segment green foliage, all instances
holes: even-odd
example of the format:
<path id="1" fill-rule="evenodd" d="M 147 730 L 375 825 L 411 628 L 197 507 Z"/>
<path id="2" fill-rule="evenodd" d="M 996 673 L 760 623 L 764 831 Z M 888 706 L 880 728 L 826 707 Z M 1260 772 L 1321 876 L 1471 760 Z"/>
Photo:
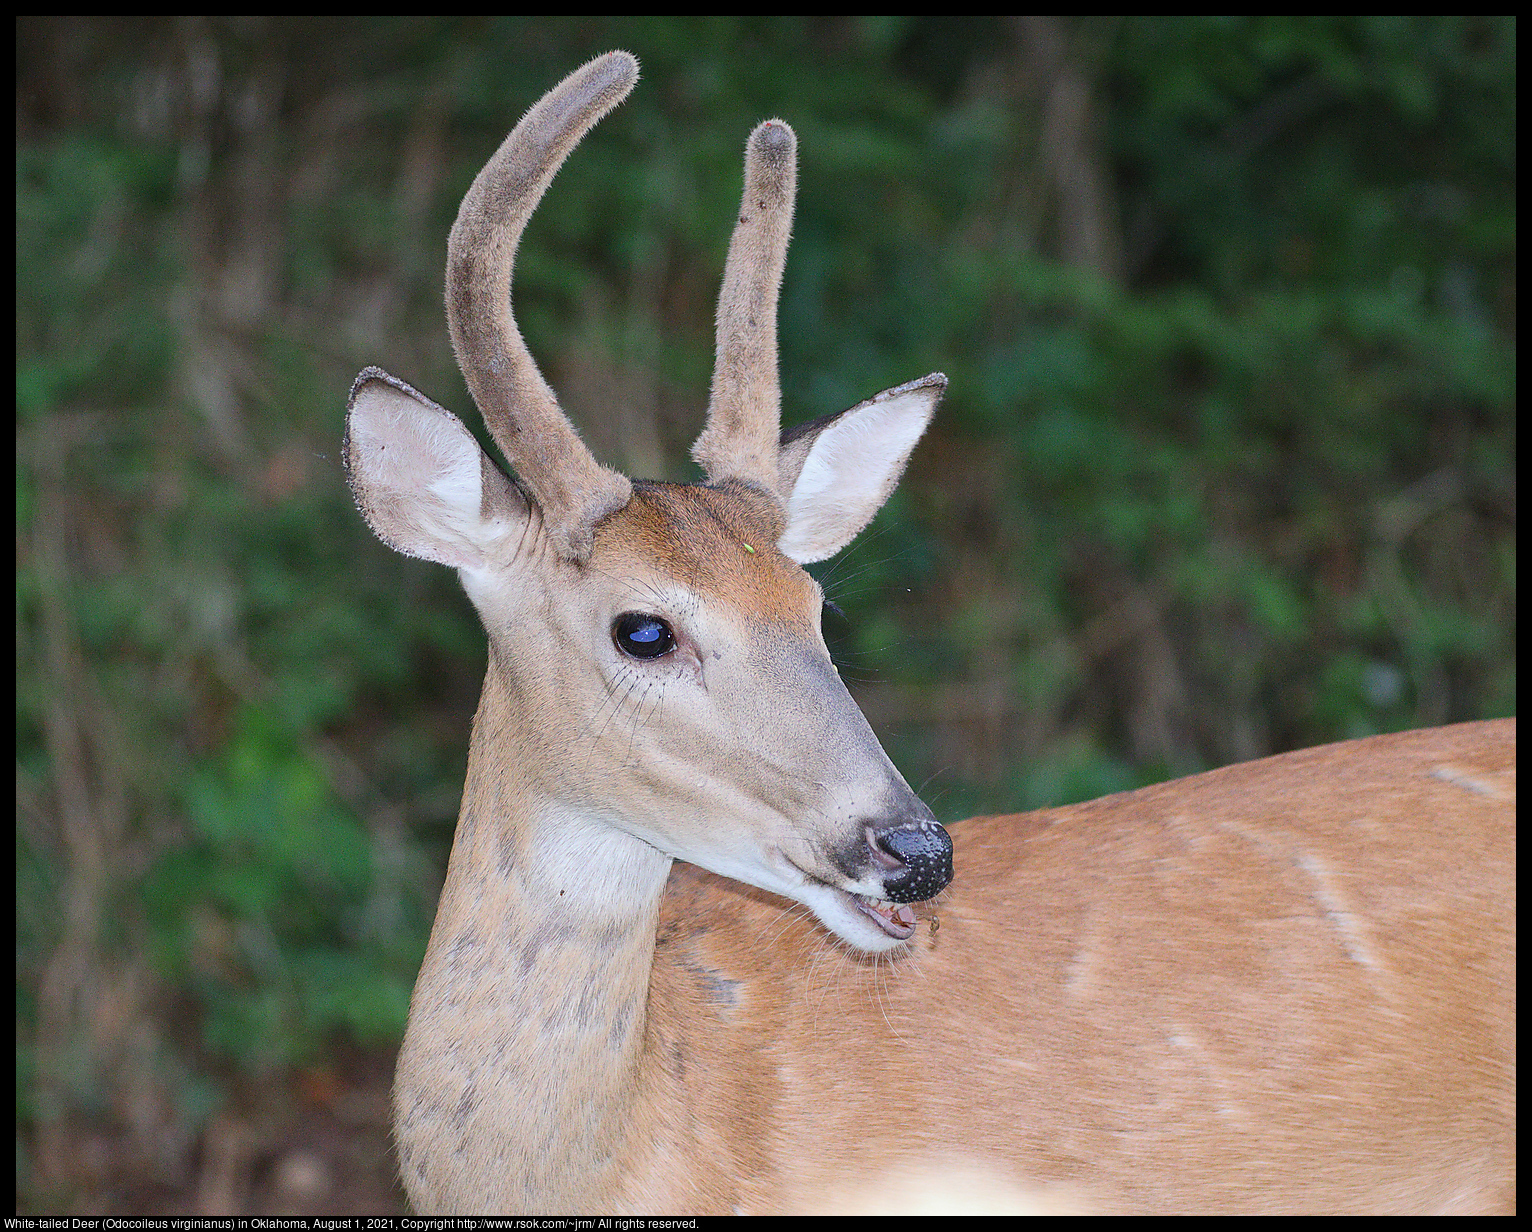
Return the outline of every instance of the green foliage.
<path id="1" fill-rule="evenodd" d="M 337 460 L 345 392 L 359 367 L 379 362 L 474 421 L 441 322 L 441 252 L 463 190 L 514 119 L 563 72 L 613 45 L 640 55 L 642 85 L 561 171 L 517 258 L 517 315 L 549 378 L 604 459 L 658 478 L 685 478 L 711 367 L 713 297 L 738 199 L 741 143 L 755 121 L 780 114 L 800 135 L 800 196 L 780 316 L 785 421 L 817 416 L 934 369 L 950 375 L 949 394 L 898 495 L 857 545 L 819 572 L 849 618 L 828 628 L 834 653 L 896 759 L 944 817 L 1077 800 L 1214 764 L 1357 734 L 1515 712 L 1515 19 L 1469 17 L 920 18 L 473 18 L 448 19 L 25 19 L 20 26 L 17 165 L 18 1119 L 25 1132 L 85 1116 L 152 1139 L 208 1114 L 231 1081 L 321 1059 L 337 1040 L 388 1041 L 400 1031 L 454 820 L 483 639 L 453 577 L 377 545 L 351 508 Z M 1088 111 L 1061 119 L 1062 83 L 1083 88 Z M 141 1112 L 151 1087 L 169 1110 L 155 1123 Z"/>
<path id="2" fill-rule="evenodd" d="M 189 988 L 203 1013 L 202 1030 L 209 1048 L 256 1069 L 311 1057 L 338 1026 L 361 1041 L 396 1037 L 402 1029 L 411 983 L 420 958 L 419 935 L 402 935 L 379 924 L 397 924 L 398 904 L 381 901 L 397 893 L 375 869 L 372 839 L 330 791 L 323 772 L 273 726 L 267 714 L 251 708 L 241 711 L 226 749 L 184 785 L 184 809 L 190 831 L 186 842 L 164 852 L 143 878 L 142 893 L 160 972 L 177 986 Z"/>

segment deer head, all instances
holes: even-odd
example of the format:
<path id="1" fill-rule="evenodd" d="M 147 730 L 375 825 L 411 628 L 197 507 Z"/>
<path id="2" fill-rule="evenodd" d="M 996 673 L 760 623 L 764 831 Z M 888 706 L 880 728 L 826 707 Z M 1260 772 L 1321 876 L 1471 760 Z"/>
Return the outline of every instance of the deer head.
<path id="1" fill-rule="evenodd" d="M 375 534 L 395 550 L 455 568 L 489 635 L 489 668 L 476 731 L 474 779 L 542 829 L 623 834 L 651 848 L 807 904 L 834 933 L 861 950 L 887 949 L 909 935 L 914 917 L 896 905 L 931 897 L 951 880 L 951 841 L 888 759 L 833 667 L 820 630 L 822 590 L 802 566 L 837 553 L 866 525 L 894 487 L 947 382 L 940 373 L 889 390 L 859 405 L 780 434 L 775 318 L 796 187 L 795 134 L 779 119 L 762 122 L 747 141 L 743 203 L 728 255 L 717 317 L 717 354 L 706 426 L 692 451 L 707 477 L 695 486 L 630 480 L 598 464 L 563 414 L 516 328 L 509 296 L 514 256 L 525 225 L 560 164 L 586 131 L 623 99 L 638 78 L 635 57 L 614 51 L 579 68 L 528 112 L 471 185 L 448 242 L 446 309 L 457 360 L 487 426 L 517 474 L 505 476 L 456 417 L 379 368 L 360 373 L 350 397 L 344 459 L 355 501 Z"/>

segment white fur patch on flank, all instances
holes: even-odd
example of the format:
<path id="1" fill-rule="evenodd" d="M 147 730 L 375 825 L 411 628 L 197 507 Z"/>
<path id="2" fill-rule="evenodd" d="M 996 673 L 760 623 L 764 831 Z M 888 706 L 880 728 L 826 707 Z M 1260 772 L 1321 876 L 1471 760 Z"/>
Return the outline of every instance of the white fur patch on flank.
<path id="1" fill-rule="evenodd" d="M 1433 768 L 1430 772 L 1431 777 L 1489 798 L 1499 800 L 1507 800 L 1514 799 L 1514 792 L 1508 792 L 1493 784 L 1450 765 L 1442 765 Z"/>

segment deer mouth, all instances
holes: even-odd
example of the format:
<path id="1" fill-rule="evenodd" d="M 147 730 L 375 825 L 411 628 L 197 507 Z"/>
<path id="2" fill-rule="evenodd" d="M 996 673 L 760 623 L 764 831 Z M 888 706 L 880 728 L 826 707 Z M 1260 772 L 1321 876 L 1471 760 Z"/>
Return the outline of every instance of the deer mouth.
<path id="1" fill-rule="evenodd" d="M 917 921 L 913 908 L 907 904 L 899 904 L 858 894 L 849 894 L 858 911 L 872 920 L 890 937 L 899 940 L 906 940 L 914 934 Z"/>
<path id="2" fill-rule="evenodd" d="M 786 895 L 807 905 L 830 931 L 855 948 L 870 952 L 881 952 L 892 949 L 897 943 L 909 941 L 917 931 L 918 920 L 912 905 L 896 903 L 880 897 L 845 889 L 789 862 L 798 875 L 798 886 L 786 891 Z M 875 938 L 868 934 L 862 920 L 870 921 L 876 928 Z"/>

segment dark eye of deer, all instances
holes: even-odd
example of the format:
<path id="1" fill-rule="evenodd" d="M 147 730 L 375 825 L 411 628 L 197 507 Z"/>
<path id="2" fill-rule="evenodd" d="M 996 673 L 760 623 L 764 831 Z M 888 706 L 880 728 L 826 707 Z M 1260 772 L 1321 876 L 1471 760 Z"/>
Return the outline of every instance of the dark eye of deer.
<path id="1" fill-rule="evenodd" d="M 641 659 L 652 659 L 665 655 L 675 648 L 676 640 L 670 626 L 663 620 L 657 617 L 640 613 L 630 612 L 618 616 L 613 627 L 613 639 L 620 650 L 633 657 Z"/>

